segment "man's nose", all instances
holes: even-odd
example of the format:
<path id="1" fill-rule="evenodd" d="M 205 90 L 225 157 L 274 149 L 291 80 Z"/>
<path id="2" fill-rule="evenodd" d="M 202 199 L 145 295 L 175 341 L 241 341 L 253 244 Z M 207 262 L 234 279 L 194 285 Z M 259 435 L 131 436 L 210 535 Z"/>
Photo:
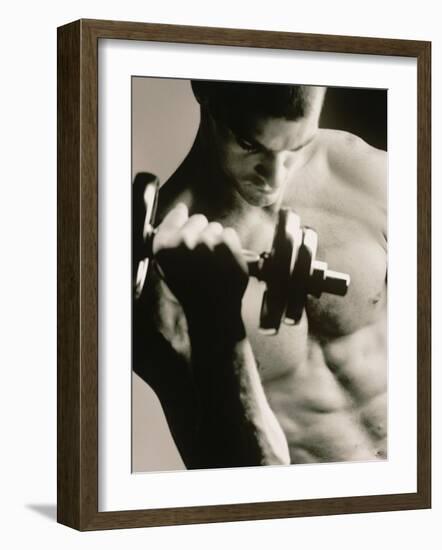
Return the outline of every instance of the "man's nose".
<path id="1" fill-rule="evenodd" d="M 258 164 L 256 165 L 255 170 L 268 184 L 275 187 L 279 185 L 284 181 L 288 168 L 288 161 L 283 153 L 267 153 L 265 157 L 261 158 Z"/>

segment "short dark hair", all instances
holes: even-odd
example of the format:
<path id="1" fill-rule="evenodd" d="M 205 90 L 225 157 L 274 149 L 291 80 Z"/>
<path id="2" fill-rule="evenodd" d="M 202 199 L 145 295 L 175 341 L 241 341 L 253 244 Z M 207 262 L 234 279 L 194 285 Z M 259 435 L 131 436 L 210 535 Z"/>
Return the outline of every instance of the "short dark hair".
<path id="1" fill-rule="evenodd" d="M 214 118 L 224 123 L 234 130 L 243 126 L 245 119 L 255 116 L 266 116 L 285 119 L 294 121 L 305 116 L 309 112 L 314 94 L 314 87 L 302 85 L 230 82 L 191 80 L 191 84 L 194 95 L 202 107 L 207 107 Z"/>

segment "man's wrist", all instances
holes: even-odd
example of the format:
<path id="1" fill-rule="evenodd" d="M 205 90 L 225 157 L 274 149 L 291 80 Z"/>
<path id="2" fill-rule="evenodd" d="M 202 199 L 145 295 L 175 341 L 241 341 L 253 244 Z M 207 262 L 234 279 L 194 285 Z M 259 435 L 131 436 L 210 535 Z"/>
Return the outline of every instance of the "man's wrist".
<path id="1" fill-rule="evenodd" d="M 240 310 L 234 308 L 228 309 L 215 308 L 208 310 L 201 309 L 197 311 L 186 312 L 186 316 L 188 325 L 191 342 L 199 342 L 203 341 L 210 345 L 217 343 L 224 345 L 235 344 L 245 339 L 246 333 Z"/>

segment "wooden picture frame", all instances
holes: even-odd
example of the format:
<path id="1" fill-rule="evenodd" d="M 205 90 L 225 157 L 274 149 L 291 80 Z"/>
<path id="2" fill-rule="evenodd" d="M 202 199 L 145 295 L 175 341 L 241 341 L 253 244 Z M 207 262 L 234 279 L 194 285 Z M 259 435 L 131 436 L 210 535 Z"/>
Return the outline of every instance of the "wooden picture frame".
<path id="1" fill-rule="evenodd" d="M 427 508 L 431 507 L 431 428 L 430 333 L 431 298 L 430 261 L 431 239 L 430 229 L 431 110 L 431 46 L 429 42 L 386 39 L 321 35 L 92 20 L 80 20 L 58 28 L 58 221 L 58 394 L 57 517 L 59 522 L 82 531 L 90 530 L 337 514 Z M 98 508 L 98 200 L 98 43 L 99 39 L 148 41 L 337 53 L 411 57 L 417 60 L 417 110 L 418 116 L 417 171 L 418 185 L 417 208 L 418 219 L 417 252 L 418 285 L 417 322 L 417 492 L 408 493 L 204 506 L 100 512 Z"/>

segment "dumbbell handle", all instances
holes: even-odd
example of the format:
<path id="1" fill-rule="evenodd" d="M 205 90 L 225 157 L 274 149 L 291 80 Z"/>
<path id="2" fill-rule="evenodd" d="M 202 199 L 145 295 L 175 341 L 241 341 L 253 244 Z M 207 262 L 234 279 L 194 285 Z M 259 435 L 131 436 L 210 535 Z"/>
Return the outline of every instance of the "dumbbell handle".
<path id="1" fill-rule="evenodd" d="M 350 277 L 348 274 L 327 269 L 327 263 L 316 260 L 313 263 L 313 272 L 310 279 L 309 293 L 319 297 L 322 292 L 328 293 L 339 296 L 345 296 L 347 292 L 350 282 Z M 320 285 L 315 281 L 320 280 Z M 315 290 L 317 286 L 319 290 Z"/>
<path id="2" fill-rule="evenodd" d="M 318 297 L 324 292 L 339 296 L 345 296 L 347 292 L 350 282 L 350 277 L 348 274 L 328 269 L 327 263 L 320 261 L 314 260 L 312 268 L 311 282 L 308 289 L 310 293 Z M 260 254 L 243 248 L 242 252 L 248 265 L 249 275 L 265 282 L 265 272 L 264 265 L 269 256 L 266 252 Z"/>

